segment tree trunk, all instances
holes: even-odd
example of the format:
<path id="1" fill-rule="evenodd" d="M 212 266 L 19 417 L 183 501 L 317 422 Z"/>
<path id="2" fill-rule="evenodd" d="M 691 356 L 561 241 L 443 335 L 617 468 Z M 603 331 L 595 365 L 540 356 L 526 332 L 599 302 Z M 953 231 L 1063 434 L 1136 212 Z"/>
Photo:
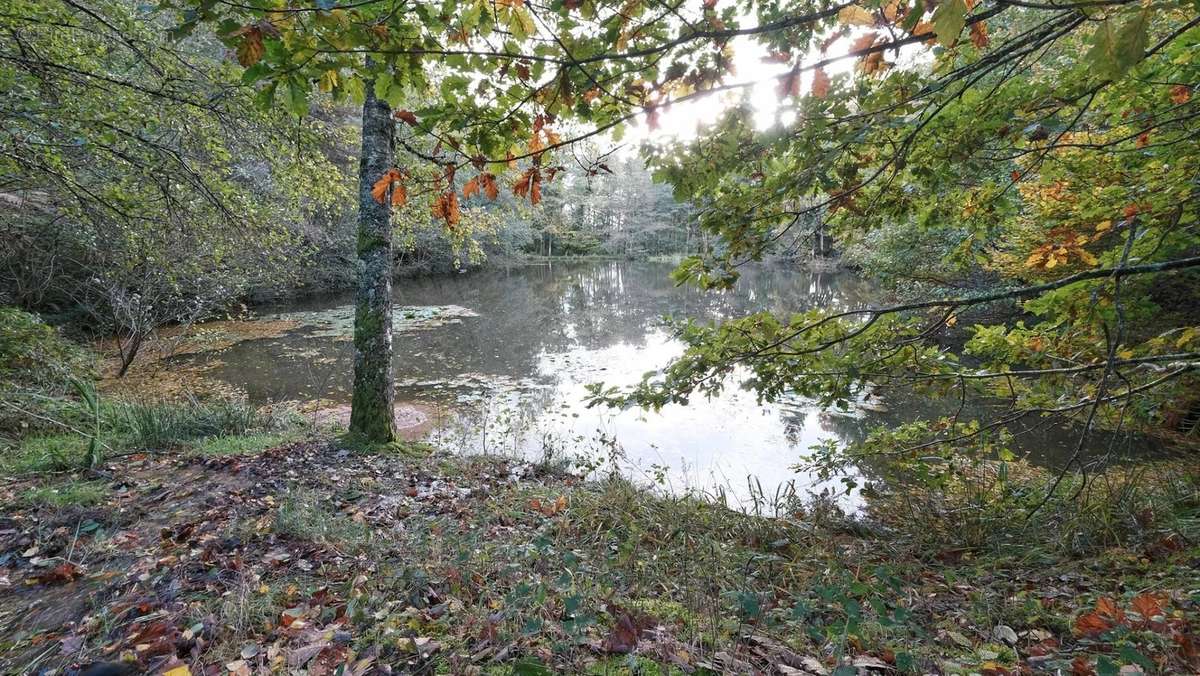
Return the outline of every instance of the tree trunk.
<path id="1" fill-rule="evenodd" d="M 370 442 L 385 443 L 394 440 L 394 383 L 391 365 L 392 347 L 391 279 L 393 250 L 388 199 L 382 205 L 371 194 L 374 183 L 394 165 L 392 142 L 394 127 L 389 104 L 375 98 L 373 84 L 368 82 L 362 116 L 362 138 L 359 177 L 359 219 L 357 236 L 358 270 L 354 334 L 355 360 L 350 432 Z"/>
<path id="2" fill-rule="evenodd" d="M 127 343 L 122 342 L 119 336 L 117 337 L 118 348 L 121 358 L 121 364 L 116 378 L 123 378 L 126 374 L 133 363 L 145 338 L 145 334 L 139 331 L 133 331 Z"/>

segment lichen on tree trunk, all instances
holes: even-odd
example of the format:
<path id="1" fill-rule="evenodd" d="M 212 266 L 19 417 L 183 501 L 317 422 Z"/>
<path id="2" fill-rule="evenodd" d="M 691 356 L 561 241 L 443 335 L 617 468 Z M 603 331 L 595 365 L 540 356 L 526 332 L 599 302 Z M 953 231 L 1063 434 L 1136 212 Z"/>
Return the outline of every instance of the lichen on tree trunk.
<path id="1" fill-rule="evenodd" d="M 355 358 L 350 432 L 370 442 L 386 443 L 395 439 L 393 411 L 394 384 L 391 366 L 392 343 L 391 283 L 392 271 L 392 240 L 389 207 L 375 200 L 371 193 L 373 183 L 394 165 L 392 138 L 394 129 L 390 106 L 375 97 L 372 85 L 368 83 L 362 114 L 362 140 L 359 175 L 358 272 L 354 336 Z"/>

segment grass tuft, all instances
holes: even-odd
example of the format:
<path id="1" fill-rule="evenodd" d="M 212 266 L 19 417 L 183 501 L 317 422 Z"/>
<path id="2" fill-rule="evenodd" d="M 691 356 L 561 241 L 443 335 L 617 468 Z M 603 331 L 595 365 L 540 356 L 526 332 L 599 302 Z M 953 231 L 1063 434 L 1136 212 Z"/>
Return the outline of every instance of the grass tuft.
<path id="1" fill-rule="evenodd" d="M 109 487 L 102 482 L 70 480 L 57 484 L 33 487 L 20 494 L 19 500 L 21 504 L 34 507 L 49 507 L 59 509 L 70 507 L 92 507 L 101 503 L 109 496 Z"/>
<path id="2" fill-rule="evenodd" d="M 217 457 L 222 456 L 240 456 L 255 455 L 271 448 L 277 447 L 289 439 L 289 435 L 278 433 L 251 433 L 238 435 L 209 437 L 201 439 L 193 443 L 192 447 L 195 454 L 201 456 Z"/>

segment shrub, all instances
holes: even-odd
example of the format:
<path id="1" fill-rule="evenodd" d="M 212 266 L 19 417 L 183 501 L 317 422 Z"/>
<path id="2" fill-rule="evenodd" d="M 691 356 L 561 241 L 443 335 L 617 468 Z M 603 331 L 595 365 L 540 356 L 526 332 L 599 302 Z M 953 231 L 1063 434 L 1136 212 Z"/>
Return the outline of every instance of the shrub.
<path id="1" fill-rule="evenodd" d="M 12 307 L 1 307 L 0 312 L 0 428 L 0 433 L 10 435 L 51 428 L 71 404 L 64 398 L 73 392 L 73 383 L 93 379 L 96 374 L 96 360 L 90 352 L 63 337 L 58 330 L 48 325 L 37 316 Z"/>

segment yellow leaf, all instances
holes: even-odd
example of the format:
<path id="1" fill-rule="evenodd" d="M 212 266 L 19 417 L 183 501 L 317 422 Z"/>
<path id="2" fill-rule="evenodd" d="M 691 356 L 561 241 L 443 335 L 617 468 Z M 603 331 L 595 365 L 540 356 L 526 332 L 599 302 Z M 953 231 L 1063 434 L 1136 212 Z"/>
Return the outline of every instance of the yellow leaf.
<path id="1" fill-rule="evenodd" d="M 898 16 L 899 4 L 898 0 L 892 0 L 882 8 L 885 19 L 889 22 L 894 22 Z"/>
<path id="2" fill-rule="evenodd" d="M 318 82 L 318 88 L 323 92 L 330 92 L 338 85 L 338 71 L 330 69 L 324 72 Z"/>
<path id="3" fill-rule="evenodd" d="M 872 26 L 876 23 L 874 17 L 868 10 L 856 5 L 850 5 L 841 9 L 838 13 L 838 20 L 842 25 Z"/>
<path id="4" fill-rule="evenodd" d="M 1095 226 L 1095 232 L 1100 233 L 1110 230 L 1112 227 L 1112 220 L 1105 220 Z"/>
<path id="5" fill-rule="evenodd" d="M 1098 265 L 1098 259 L 1093 255 L 1089 252 L 1083 249 L 1078 249 L 1077 253 L 1081 259 L 1087 264 L 1091 266 L 1095 266 Z"/>
<path id="6" fill-rule="evenodd" d="M 191 676 L 190 668 L 186 665 L 180 665 L 163 672 L 162 676 Z"/>

